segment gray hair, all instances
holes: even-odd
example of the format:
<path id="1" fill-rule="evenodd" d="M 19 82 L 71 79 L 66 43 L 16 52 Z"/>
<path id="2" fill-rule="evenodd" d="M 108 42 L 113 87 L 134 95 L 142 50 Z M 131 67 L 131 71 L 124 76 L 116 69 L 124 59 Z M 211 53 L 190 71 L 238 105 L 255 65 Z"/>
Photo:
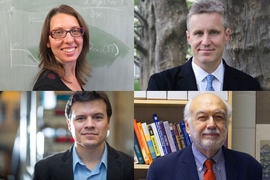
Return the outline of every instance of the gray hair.
<path id="1" fill-rule="evenodd" d="M 192 117 L 192 111 L 190 107 L 191 104 L 194 99 L 198 96 L 202 94 L 206 94 L 204 93 L 200 93 L 198 94 L 191 99 L 189 100 L 184 109 L 184 120 L 185 122 L 189 122 L 190 124 Z M 229 119 L 230 118 L 232 113 L 232 109 L 230 105 L 224 100 L 220 98 L 222 100 L 226 107 L 226 112 L 225 117 L 226 115 L 225 119 L 226 117 L 226 125 L 228 125 Z"/>
<path id="2" fill-rule="evenodd" d="M 223 20 L 224 29 L 226 30 L 228 26 L 227 12 L 226 12 L 224 7 L 221 1 L 219 0 L 200 0 L 198 1 L 193 3 L 191 7 L 187 16 L 187 28 L 189 32 L 189 24 L 191 16 L 195 14 L 210 13 L 219 13 L 221 16 Z"/>

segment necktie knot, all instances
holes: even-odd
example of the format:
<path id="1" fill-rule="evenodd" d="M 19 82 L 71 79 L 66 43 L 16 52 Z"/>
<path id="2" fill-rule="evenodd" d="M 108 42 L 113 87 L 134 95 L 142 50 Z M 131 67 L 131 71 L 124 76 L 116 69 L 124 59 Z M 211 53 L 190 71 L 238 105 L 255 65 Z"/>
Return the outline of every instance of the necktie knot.
<path id="1" fill-rule="evenodd" d="M 215 180 L 215 175 L 213 170 L 212 167 L 214 163 L 214 160 L 210 159 L 207 159 L 204 164 L 206 168 L 204 175 L 204 180 Z"/>
<path id="2" fill-rule="evenodd" d="M 211 74 L 209 74 L 205 77 L 207 78 L 207 82 L 206 91 L 214 91 L 214 89 L 212 85 L 213 79 L 214 81 L 215 76 Z"/>

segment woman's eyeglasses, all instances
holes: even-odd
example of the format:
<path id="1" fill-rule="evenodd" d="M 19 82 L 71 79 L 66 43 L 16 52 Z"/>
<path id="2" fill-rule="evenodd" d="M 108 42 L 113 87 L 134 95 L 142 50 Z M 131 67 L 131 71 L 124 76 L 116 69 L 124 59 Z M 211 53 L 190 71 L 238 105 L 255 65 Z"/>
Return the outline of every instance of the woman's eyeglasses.
<path id="1" fill-rule="evenodd" d="M 49 35 L 53 38 L 56 39 L 64 39 L 69 31 L 69 33 L 70 33 L 72 37 L 80 37 L 84 35 L 85 29 L 81 27 L 82 28 L 72 28 L 72 29 L 68 31 L 63 29 L 59 29 L 50 31 Z"/>

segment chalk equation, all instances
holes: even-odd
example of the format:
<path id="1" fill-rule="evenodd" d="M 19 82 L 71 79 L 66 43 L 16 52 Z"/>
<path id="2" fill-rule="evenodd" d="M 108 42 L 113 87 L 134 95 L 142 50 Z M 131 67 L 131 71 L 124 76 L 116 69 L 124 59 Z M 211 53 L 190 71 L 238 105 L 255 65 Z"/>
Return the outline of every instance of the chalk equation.
<path id="1" fill-rule="evenodd" d="M 85 5 L 89 5 L 87 4 L 98 7 L 103 6 L 119 6 L 123 5 L 124 1 L 125 0 L 85 0 L 84 3 Z"/>
<path id="2" fill-rule="evenodd" d="M 114 43 L 110 44 L 105 43 L 103 46 L 104 47 L 94 47 L 96 46 L 92 43 L 90 43 L 90 51 L 97 52 L 99 52 L 101 54 L 111 54 L 115 56 L 117 56 L 119 54 L 119 50 L 118 46 Z"/>
<path id="3" fill-rule="evenodd" d="M 19 48 L 20 44 L 18 43 L 13 43 L 15 44 L 10 43 L 10 67 L 11 69 L 16 66 L 20 66 L 20 67 L 24 66 L 33 67 L 37 67 L 39 63 L 39 60 L 35 58 L 35 57 L 29 50 L 21 48 Z M 17 63 L 16 60 L 13 59 L 16 52 L 22 53 L 21 52 L 27 56 L 31 58 L 30 59 L 34 62 L 34 64 L 26 63 L 28 64 Z"/>

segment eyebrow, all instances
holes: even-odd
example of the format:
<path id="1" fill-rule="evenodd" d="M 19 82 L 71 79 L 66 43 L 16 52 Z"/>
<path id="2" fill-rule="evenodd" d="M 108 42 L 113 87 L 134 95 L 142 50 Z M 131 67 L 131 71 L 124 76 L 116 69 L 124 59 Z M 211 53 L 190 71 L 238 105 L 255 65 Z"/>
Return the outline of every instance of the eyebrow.
<path id="1" fill-rule="evenodd" d="M 51 30 L 51 31 L 56 30 L 63 29 L 65 28 L 60 27 L 56 27 Z M 76 26 L 78 25 L 74 26 L 73 26 L 69 29 L 80 28 L 82 27 L 80 25 Z"/>
<path id="2" fill-rule="evenodd" d="M 214 111 L 215 115 L 217 113 L 220 113 L 226 115 L 226 112 L 222 110 L 218 110 Z M 202 110 L 200 111 L 199 111 L 194 115 L 198 116 L 200 114 L 206 114 L 206 112 Z"/>

